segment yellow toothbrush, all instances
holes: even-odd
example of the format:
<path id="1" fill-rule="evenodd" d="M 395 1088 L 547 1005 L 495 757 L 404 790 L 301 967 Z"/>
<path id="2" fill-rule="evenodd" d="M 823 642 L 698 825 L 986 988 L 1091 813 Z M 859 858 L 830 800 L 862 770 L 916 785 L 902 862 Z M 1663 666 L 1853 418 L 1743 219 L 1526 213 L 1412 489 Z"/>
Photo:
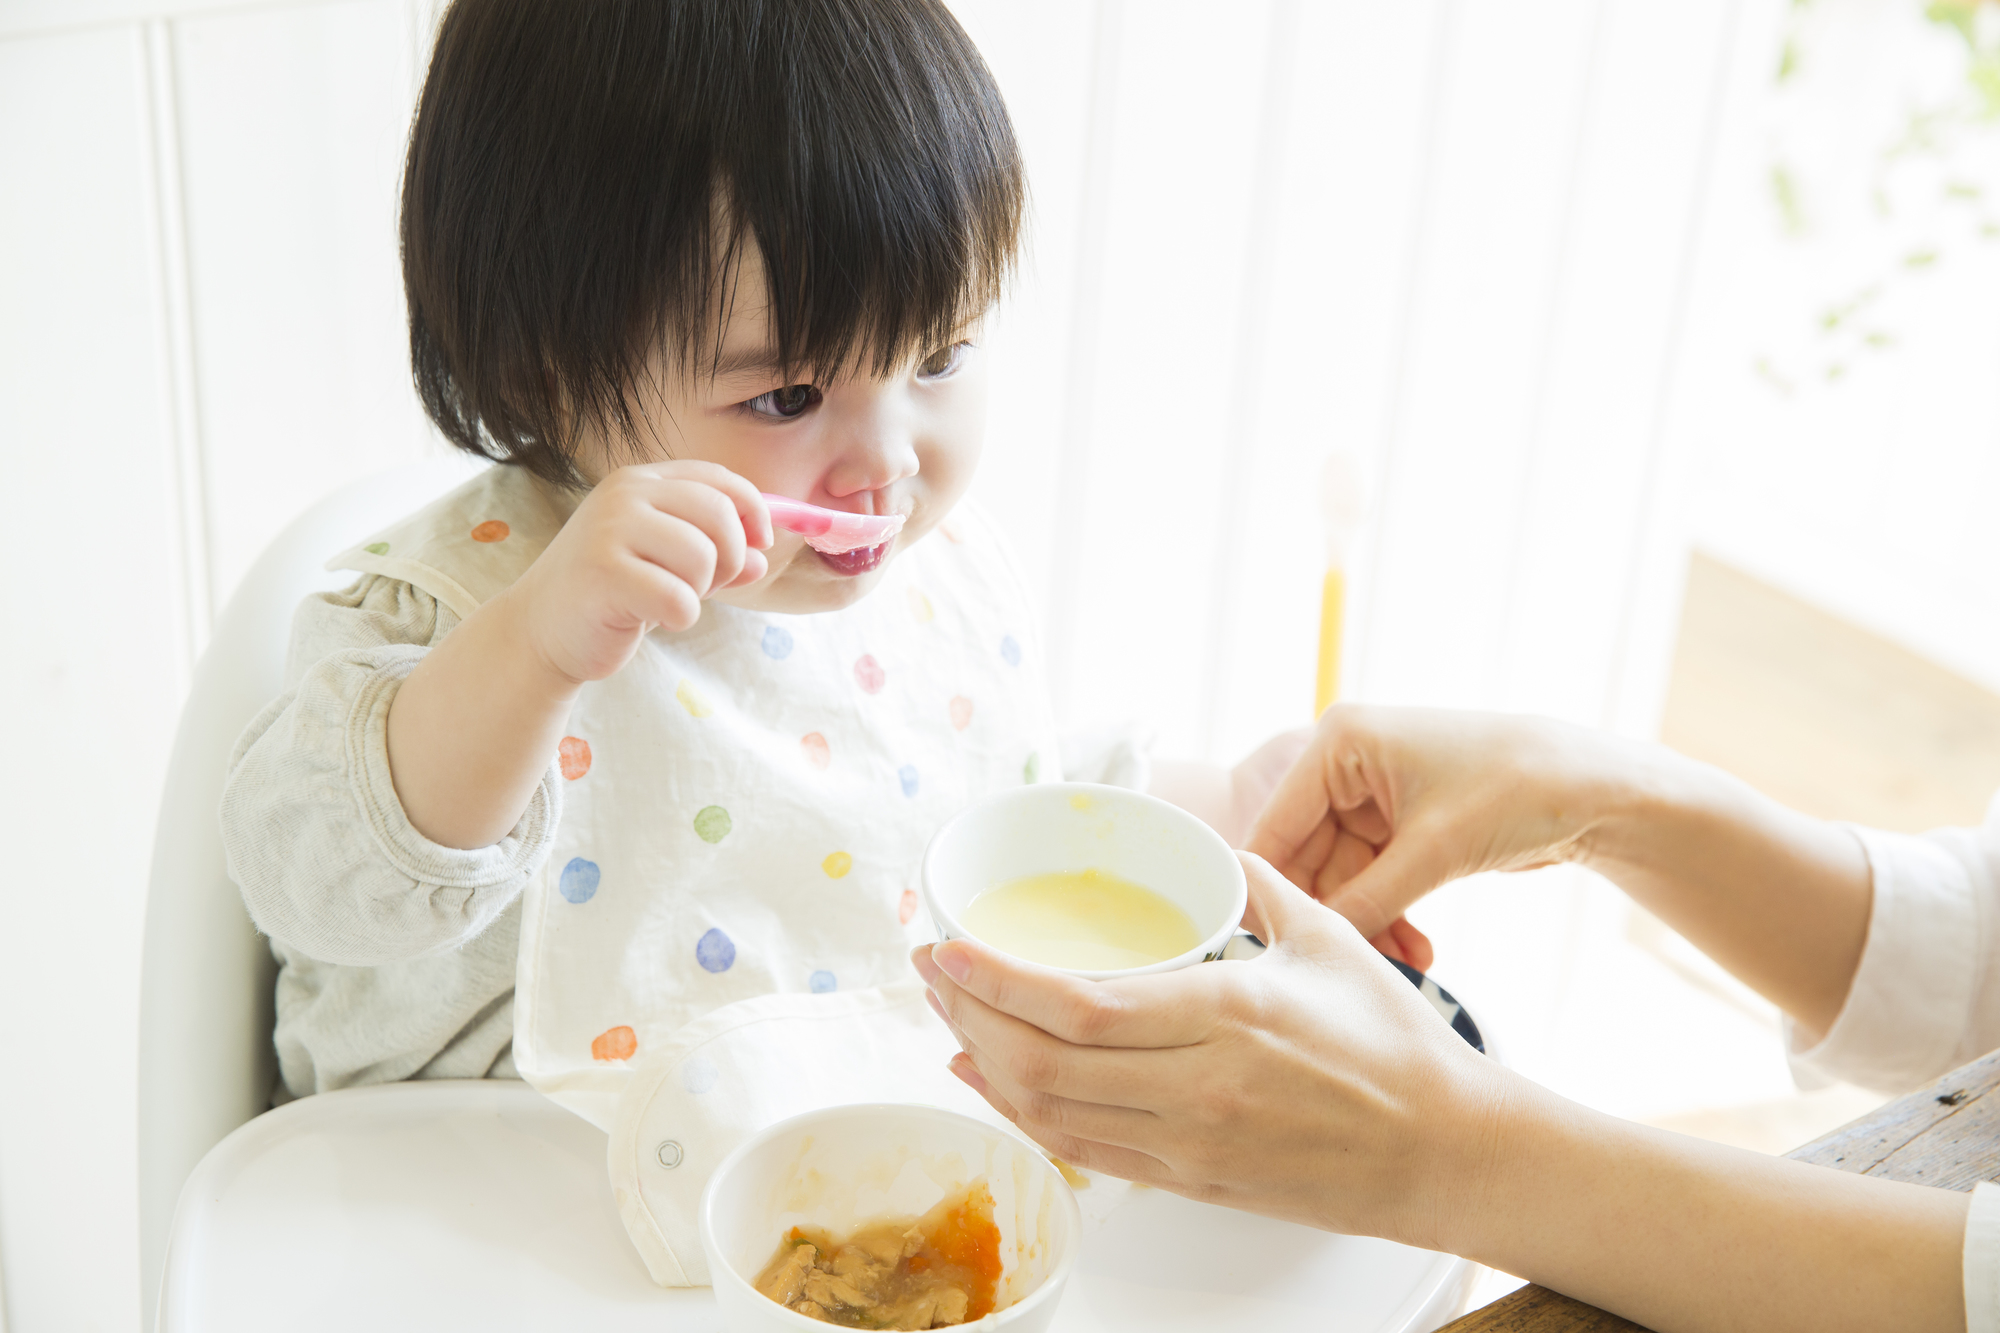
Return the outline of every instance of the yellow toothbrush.
<path id="1" fill-rule="evenodd" d="M 1340 677 L 1348 559 L 1354 536 L 1361 525 L 1365 509 L 1365 480 L 1358 458 L 1343 449 L 1328 454 L 1323 470 L 1321 500 L 1327 540 L 1327 560 L 1322 582 L 1318 659 L 1313 717 L 1317 718 L 1338 697 Z"/>

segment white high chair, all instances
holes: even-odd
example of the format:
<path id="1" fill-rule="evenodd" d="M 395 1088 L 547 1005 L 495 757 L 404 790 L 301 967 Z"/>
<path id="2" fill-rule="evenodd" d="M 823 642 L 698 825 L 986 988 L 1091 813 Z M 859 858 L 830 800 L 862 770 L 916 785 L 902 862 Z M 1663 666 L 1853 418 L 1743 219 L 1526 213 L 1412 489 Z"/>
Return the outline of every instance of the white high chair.
<path id="1" fill-rule="evenodd" d="M 700 1333 L 721 1327 L 709 1290 L 654 1287 L 621 1227 L 607 1180 L 604 1134 L 515 1080 L 410 1082 L 317 1095 L 271 1110 L 273 962 L 225 872 L 217 814 L 228 754 L 247 722 L 279 692 L 288 625 L 300 598 L 353 577 L 322 570 L 323 560 L 470 476 L 470 462 L 439 459 L 349 485 L 301 516 L 269 546 L 223 613 L 197 670 L 172 752 L 152 867 L 142 974 L 138 1150 L 144 1333 L 204 1333 L 461 1327 L 541 1333 L 554 1321 L 595 1330 Z M 1089 1246 L 1056 1318 L 1058 1330 L 1309 1326 L 1324 1333 L 1424 1333 L 1456 1314 L 1475 1270 L 1462 1260 L 1230 1214 L 1222 1235 L 1190 1244 L 1197 1205 L 1159 1194 Z M 1180 1254 L 1171 1289 L 1158 1278 L 1162 1251 Z"/>
<path id="2" fill-rule="evenodd" d="M 161 808 L 146 920 L 140 1040 L 139 1147 L 143 1328 L 168 1333 L 374 1328 L 545 1329 L 556 1311 L 597 1329 L 710 1329 L 718 1326 L 707 1291 L 664 1291 L 652 1285 L 620 1226 L 605 1173 L 603 1133 L 514 1080 L 412 1082 L 320 1095 L 267 1111 L 276 1073 L 271 1041 L 273 962 L 225 872 L 217 814 L 228 754 L 245 725 L 278 692 L 291 614 L 301 597 L 352 579 L 320 568 L 327 557 L 464 480 L 476 463 L 448 459 L 403 468 L 346 487 L 298 518 L 265 551 L 218 621 L 182 714 Z"/>

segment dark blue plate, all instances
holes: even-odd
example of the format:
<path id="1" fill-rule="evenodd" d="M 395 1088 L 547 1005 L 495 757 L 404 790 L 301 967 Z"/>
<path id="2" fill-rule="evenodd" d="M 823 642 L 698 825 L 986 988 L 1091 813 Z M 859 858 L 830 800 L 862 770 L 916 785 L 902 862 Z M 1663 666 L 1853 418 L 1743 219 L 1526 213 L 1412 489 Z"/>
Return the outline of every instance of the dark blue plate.
<path id="1" fill-rule="evenodd" d="M 1420 993 L 1467 1043 L 1483 1054 L 1485 1049 L 1481 1032 L 1469 1013 L 1451 994 L 1418 970 L 1398 960 L 1390 959 L 1391 964 L 1417 987 Z"/>

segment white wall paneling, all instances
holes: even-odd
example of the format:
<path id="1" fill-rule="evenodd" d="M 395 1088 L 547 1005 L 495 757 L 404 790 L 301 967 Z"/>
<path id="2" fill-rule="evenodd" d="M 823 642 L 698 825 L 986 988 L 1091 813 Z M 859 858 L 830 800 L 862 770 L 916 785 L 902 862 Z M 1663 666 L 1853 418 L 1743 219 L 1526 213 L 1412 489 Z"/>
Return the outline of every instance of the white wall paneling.
<path id="1" fill-rule="evenodd" d="M 1032 178 L 1030 246 L 1017 287 L 990 327 L 994 397 L 979 496 L 1010 529 L 1045 608 L 1048 664 L 1069 721 L 1150 718 L 1169 752 L 1225 759 L 1310 718 L 1322 552 L 1318 479 L 1329 452 L 1351 453 L 1371 479 L 1372 507 L 1352 573 L 1345 693 L 1368 700 L 1532 709 L 1646 735 L 1661 700 L 1688 532 L 1771 577 L 1998 683 L 1991 390 L 2000 326 L 1971 319 L 2000 281 L 2000 246 L 1979 241 L 1970 185 L 2000 196 L 1972 159 L 1934 163 L 1882 254 L 1943 240 L 1948 281 L 1895 283 L 1896 336 L 1843 398 L 1823 384 L 1778 397 L 1746 368 L 1766 352 L 1818 367 L 1825 264 L 1874 262 L 1828 225 L 1795 251 L 1770 238 L 1770 155 L 1815 97 L 1863 87 L 1885 107 L 1951 54 L 1901 0 L 1819 0 L 1808 82 L 1774 95 L 1771 75 L 1795 12 L 1784 0 L 1521 0 L 1502 6 L 1455 0 L 955 0 L 1009 98 Z M 138 1299 L 132 1199 L 133 1008 L 151 812 L 186 669 L 250 558 L 305 504 L 353 478 L 437 447 L 409 391 L 394 232 L 397 172 L 435 5 L 423 0 L 0 0 L 0 435 L 14 500 L 5 539 L 17 578 L 3 586 L 7 838 L 22 888 L 0 902 L 0 1296 L 15 1333 L 130 1327 Z M 1622 906 L 1585 876 L 1456 886 L 1423 907 L 1450 981 L 1476 997 L 1523 1067 L 1570 1093 L 1627 1113 L 1776 1093 L 1783 1076 L 1764 1027 L 1729 1005 L 1693 1005 L 1624 948 Z M 1635 997 L 1622 1009 L 1576 998 L 1621 984 Z M 1798 151 L 1838 174 L 1838 145 Z"/>
<path id="2" fill-rule="evenodd" d="M 5 537 L 15 577 L 0 588 L 7 710 L 0 737 L 9 755 L 0 828 L 14 857 L 16 887 L 0 917 L 0 1181 L 1 1324 L 18 1332 L 130 1329 L 139 1314 L 134 1150 L 135 1030 L 140 933 L 154 810 L 187 670 L 246 562 L 302 506 L 345 481 L 431 447 L 407 383 L 393 225 L 396 185 L 424 11 L 398 0 L 313 4 L 0 4 L 0 434 L 13 502 Z"/>
<path id="3" fill-rule="evenodd" d="M 0 395 L 8 501 L 4 540 L 10 577 L 1 581 L 0 746 L 11 760 L 0 773 L 0 820 L 11 867 L 0 922 L 0 1258 L 5 1265 L 6 1324 L 15 1331 L 128 1329 L 137 1311 L 133 1106 L 138 947 L 154 805 L 183 685 L 189 632 L 173 366 L 164 349 L 158 196 L 152 185 L 148 41 L 134 26 L 0 40 Z"/>

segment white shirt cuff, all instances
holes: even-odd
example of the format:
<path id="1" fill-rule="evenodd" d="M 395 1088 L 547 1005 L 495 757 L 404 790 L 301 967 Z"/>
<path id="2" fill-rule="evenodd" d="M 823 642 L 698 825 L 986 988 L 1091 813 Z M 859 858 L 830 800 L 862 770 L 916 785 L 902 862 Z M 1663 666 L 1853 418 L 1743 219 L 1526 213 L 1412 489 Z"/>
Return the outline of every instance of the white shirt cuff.
<path id="1" fill-rule="evenodd" d="M 1948 1070 L 1967 1021 L 1977 977 L 1980 906 L 1967 865 L 1937 840 L 1848 825 L 1864 846 L 1873 879 L 1872 906 L 1864 951 L 1844 1005 L 1829 1031 L 1818 1039 L 1786 1021 L 1787 1055 L 1801 1086 L 1823 1085 L 1830 1078 L 1888 1091 L 1907 1091 Z"/>
<path id="2" fill-rule="evenodd" d="M 2000 1333 L 2000 1187 L 1990 1183 L 1976 1185 L 1968 1212 L 1963 1250 L 1963 1284 L 1967 1333 Z"/>

